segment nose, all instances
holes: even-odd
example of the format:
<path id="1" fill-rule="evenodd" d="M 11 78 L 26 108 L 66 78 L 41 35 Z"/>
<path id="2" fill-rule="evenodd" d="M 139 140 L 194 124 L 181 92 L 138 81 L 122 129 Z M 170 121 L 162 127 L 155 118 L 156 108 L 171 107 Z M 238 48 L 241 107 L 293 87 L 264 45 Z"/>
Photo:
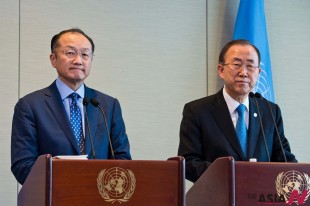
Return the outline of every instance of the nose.
<path id="1" fill-rule="evenodd" d="M 80 52 L 77 52 L 73 60 L 73 63 L 76 64 L 81 65 L 82 63 L 82 57 Z"/>
<path id="2" fill-rule="evenodd" d="M 247 76 L 248 75 L 248 71 L 245 65 L 242 65 L 239 70 L 239 74 L 238 72 L 239 76 Z"/>

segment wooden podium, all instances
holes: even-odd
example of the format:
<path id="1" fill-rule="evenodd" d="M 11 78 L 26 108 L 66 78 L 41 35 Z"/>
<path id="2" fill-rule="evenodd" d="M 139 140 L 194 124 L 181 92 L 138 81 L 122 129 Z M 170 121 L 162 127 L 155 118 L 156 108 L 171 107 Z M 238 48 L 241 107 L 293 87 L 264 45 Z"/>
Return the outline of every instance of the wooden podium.
<path id="1" fill-rule="evenodd" d="M 280 206 L 289 205 L 310 205 L 310 164 L 296 163 L 277 163 L 247 162 L 235 161 L 232 157 L 218 158 L 193 185 L 188 191 L 186 195 L 186 206 L 246 206 L 269 205 L 276 205 Z"/>
<path id="2" fill-rule="evenodd" d="M 92 206 L 101 205 L 146 206 L 181 206 L 185 205 L 185 180 L 184 157 L 176 157 L 170 158 L 166 161 L 154 160 L 155 161 L 139 160 L 74 160 L 54 159 L 49 155 L 42 155 L 38 159 L 21 189 L 18 195 L 18 206 Z"/>

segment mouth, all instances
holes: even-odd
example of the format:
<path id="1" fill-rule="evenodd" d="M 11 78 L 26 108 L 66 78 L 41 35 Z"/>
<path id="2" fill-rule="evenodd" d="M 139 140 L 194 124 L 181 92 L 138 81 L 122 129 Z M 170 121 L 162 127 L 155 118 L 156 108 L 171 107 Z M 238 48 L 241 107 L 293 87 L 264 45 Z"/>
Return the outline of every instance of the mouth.
<path id="1" fill-rule="evenodd" d="M 242 84 L 249 84 L 249 82 L 247 81 L 238 81 L 235 83 Z"/>
<path id="2" fill-rule="evenodd" d="M 250 80 L 244 79 L 242 80 L 236 80 L 237 83 L 244 84 L 249 84 L 250 82 Z"/>
<path id="3" fill-rule="evenodd" d="M 83 68 L 75 67 L 71 67 L 70 70 L 77 70 L 84 71 L 84 69 Z"/>

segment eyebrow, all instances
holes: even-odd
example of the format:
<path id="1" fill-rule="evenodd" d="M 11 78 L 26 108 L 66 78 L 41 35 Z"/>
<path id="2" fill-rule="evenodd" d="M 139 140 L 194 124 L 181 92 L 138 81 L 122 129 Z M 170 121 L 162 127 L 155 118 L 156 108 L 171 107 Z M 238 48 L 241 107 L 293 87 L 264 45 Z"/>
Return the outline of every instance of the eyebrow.
<path id="1" fill-rule="evenodd" d="M 235 58 L 234 56 L 233 61 L 236 61 L 243 62 L 240 58 L 236 57 Z M 252 59 L 246 59 L 246 62 L 254 63 L 254 60 Z"/>
<path id="2" fill-rule="evenodd" d="M 93 50 L 89 48 L 85 48 L 77 49 L 76 47 L 68 45 L 69 46 L 64 46 L 64 48 L 67 48 L 76 50 L 83 51 L 87 50 L 88 52 L 88 50 L 91 51 Z"/>

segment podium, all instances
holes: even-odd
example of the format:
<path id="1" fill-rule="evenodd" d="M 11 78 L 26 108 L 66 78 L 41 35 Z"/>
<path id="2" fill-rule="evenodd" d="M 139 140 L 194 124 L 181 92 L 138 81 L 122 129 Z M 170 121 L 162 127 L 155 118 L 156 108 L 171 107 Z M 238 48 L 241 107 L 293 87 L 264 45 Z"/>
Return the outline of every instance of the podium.
<path id="1" fill-rule="evenodd" d="M 186 195 L 186 206 L 241 206 L 274 205 L 284 206 L 285 205 L 310 205 L 310 164 L 300 163 L 250 162 L 236 161 L 231 157 L 217 158 L 210 166 L 188 191 Z"/>
<path id="2" fill-rule="evenodd" d="M 42 155 L 37 160 L 20 191 L 18 195 L 18 206 L 80 206 L 112 205 L 135 206 L 143 205 L 154 206 L 181 206 L 185 205 L 185 180 L 184 157 L 174 157 L 164 161 L 158 160 L 78 160 L 54 159 L 49 155 Z"/>

